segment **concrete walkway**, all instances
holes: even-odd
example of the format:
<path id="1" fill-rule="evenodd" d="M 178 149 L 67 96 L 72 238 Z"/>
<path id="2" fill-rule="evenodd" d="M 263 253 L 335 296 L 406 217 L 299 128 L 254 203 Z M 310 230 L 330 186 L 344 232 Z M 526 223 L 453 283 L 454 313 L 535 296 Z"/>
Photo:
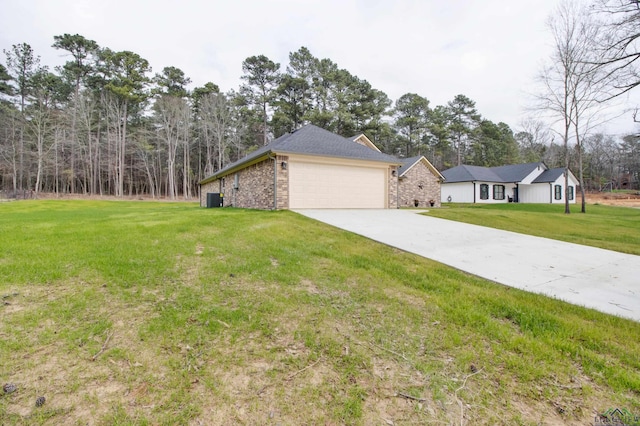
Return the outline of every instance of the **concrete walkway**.
<path id="1" fill-rule="evenodd" d="M 640 256 L 626 254 L 585 246 L 420 215 L 416 210 L 295 210 L 300 214 L 403 250 L 443 263 L 472 274 L 509 286 L 557 298 L 573 304 L 585 306 L 607 313 L 640 321 Z"/>

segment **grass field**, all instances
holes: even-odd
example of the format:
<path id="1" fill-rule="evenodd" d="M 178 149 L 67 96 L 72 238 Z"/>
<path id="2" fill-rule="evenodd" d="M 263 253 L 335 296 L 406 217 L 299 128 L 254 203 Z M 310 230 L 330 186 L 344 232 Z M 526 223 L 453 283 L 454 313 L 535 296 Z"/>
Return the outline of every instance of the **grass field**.
<path id="1" fill-rule="evenodd" d="M 564 214 L 564 205 L 510 203 L 506 204 L 444 204 L 442 209 L 431 209 L 428 214 L 432 216 L 548 238 L 607 249 L 631 254 L 640 255 L 640 209 L 597 205 L 588 205 L 586 214 L 580 213 L 580 204 L 571 206 L 571 215 Z"/>
<path id="2" fill-rule="evenodd" d="M 368 425 L 441 424 L 489 425 L 590 424 L 596 414 L 616 406 L 640 414 L 640 324 L 495 284 L 327 226 L 292 213 L 226 209 L 202 209 L 191 203 L 76 201 L 27 201 L 0 204 L 0 384 L 15 383 L 17 391 L 0 395 L 0 424 L 126 425 L 187 424 L 364 424 Z M 34 405 L 38 395 L 47 398 L 41 408 Z"/>

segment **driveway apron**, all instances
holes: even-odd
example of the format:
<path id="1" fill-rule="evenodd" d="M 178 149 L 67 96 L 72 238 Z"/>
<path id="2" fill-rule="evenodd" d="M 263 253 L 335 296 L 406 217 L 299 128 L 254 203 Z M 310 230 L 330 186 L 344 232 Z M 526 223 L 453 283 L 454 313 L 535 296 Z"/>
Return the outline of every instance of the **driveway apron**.
<path id="1" fill-rule="evenodd" d="M 442 263 L 458 269 L 501 284 L 552 297 L 607 313 L 640 321 L 640 256 L 633 255 L 473 225 L 421 215 L 417 210 L 295 210 L 300 214 L 371 239 Z"/>

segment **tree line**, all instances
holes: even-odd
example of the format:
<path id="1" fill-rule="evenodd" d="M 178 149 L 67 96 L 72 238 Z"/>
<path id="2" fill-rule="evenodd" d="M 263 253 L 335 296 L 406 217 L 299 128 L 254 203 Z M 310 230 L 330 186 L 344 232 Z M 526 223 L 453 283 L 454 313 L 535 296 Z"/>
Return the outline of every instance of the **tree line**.
<path id="1" fill-rule="evenodd" d="M 80 35 L 55 35 L 52 47 L 65 52 L 70 60 L 51 71 L 25 42 L 4 50 L 7 65 L 0 64 L 0 189 L 17 193 L 21 191 L 113 195 L 146 195 L 188 199 L 196 195 L 198 181 L 283 134 L 310 123 L 347 137 L 364 132 L 383 152 L 402 157 L 424 154 L 439 170 L 461 164 L 493 166 L 522 162 L 543 161 L 552 167 L 565 165 L 585 171 L 585 186 L 597 189 L 607 184 L 619 186 L 621 174 L 637 173 L 640 168 L 638 138 L 632 135 L 620 140 L 604 135 L 581 133 L 581 142 L 569 147 L 568 138 L 558 140 L 550 127 L 535 119 L 524 122 L 516 133 L 506 123 L 495 123 L 481 116 L 473 100 L 462 94 L 443 105 L 432 106 L 426 97 L 410 92 L 395 100 L 327 58 L 316 58 L 305 46 L 290 54 L 285 68 L 263 55 L 250 56 L 242 62 L 241 86 L 223 93 L 213 81 L 189 90 L 191 79 L 177 67 L 166 67 L 154 75 L 148 61 L 132 51 L 114 51 Z"/>
<path id="2" fill-rule="evenodd" d="M 518 147 L 509 126 L 482 118 L 471 99 L 460 94 L 446 105 L 431 108 L 428 98 L 409 92 L 392 103 L 387 95 L 328 59 L 317 59 L 305 46 L 291 53 L 285 70 L 264 55 L 248 57 L 242 64 L 242 85 L 224 94 L 213 82 L 189 90 L 190 79 L 177 67 L 166 67 L 154 76 L 147 60 L 131 51 L 116 52 L 80 35 L 54 36 L 53 47 L 66 52 L 72 59 L 51 71 L 25 42 L 5 51 L 6 66 L 0 65 L 0 89 L 2 94 L 0 154 L 1 188 L 6 189 L 68 193 L 165 196 L 190 198 L 195 194 L 197 181 L 285 133 L 310 123 L 345 136 L 364 133 L 385 152 L 402 157 L 425 154 L 440 168 L 469 161 L 476 164 L 495 165 L 518 160 Z"/>

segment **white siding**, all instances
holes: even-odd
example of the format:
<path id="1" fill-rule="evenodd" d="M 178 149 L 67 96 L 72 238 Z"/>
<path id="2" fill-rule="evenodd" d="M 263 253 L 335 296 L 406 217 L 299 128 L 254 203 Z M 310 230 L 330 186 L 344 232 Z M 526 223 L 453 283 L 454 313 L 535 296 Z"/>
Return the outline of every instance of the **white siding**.
<path id="1" fill-rule="evenodd" d="M 557 204 L 563 204 L 565 201 L 565 187 L 564 182 L 565 184 L 564 176 L 560 176 L 554 183 L 553 181 L 552 187 L 556 185 L 560 185 L 562 189 L 561 190 L 561 199 L 557 200 L 553 197 L 552 203 Z M 576 191 L 576 185 L 570 177 L 569 182 L 569 186 L 573 188 L 573 199 L 568 201 L 570 203 L 576 203 L 577 196 Z"/>
<path id="2" fill-rule="evenodd" d="M 450 202 L 467 203 L 473 203 L 473 183 L 469 182 L 461 182 L 459 183 L 443 183 L 441 187 L 441 202 L 445 203 L 449 201 L 450 196 Z"/>
<path id="3" fill-rule="evenodd" d="M 564 176 L 560 176 L 556 181 L 551 183 L 547 182 L 539 183 L 528 185 L 520 185 L 519 188 L 520 202 L 525 203 L 540 203 L 563 204 L 565 199 L 564 180 Z M 577 196 L 575 183 L 570 180 L 568 185 L 573 188 L 573 192 L 574 196 L 570 203 L 576 203 Z M 555 185 L 561 185 L 561 199 L 555 199 Z"/>
<path id="4" fill-rule="evenodd" d="M 478 203 L 509 203 L 509 197 L 513 198 L 514 195 L 513 190 L 515 187 L 515 185 L 511 183 L 502 183 L 484 182 L 476 183 L 477 198 L 476 199 Z M 480 183 L 485 183 L 489 185 L 489 200 L 480 200 Z M 504 199 L 494 199 L 494 185 L 500 185 L 504 186 Z"/>
<path id="5" fill-rule="evenodd" d="M 553 196 L 553 189 L 549 183 L 536 183 L 538 184 L 524 185 L 519 185 L 519 202 L 524 203 L 550 203 Z"/>
<path id="6" fill-rule="evenodd" d="M 448 202 L 448 197 L 451 196 L 451 202 L 468 203 L 487 203 L 491 204 L 496 203 L 509 203 L 509 197 L 513 197 L 513 188 L 515 188 L 515 184 L 505 183 L 481 182 L 461 182 L 457 183 L 443 183 L 441 188 L 441 202 Z M 494 185 L 500 185 L 504 186 L 504 199 L 494 199 Z M 488 184 L 488 199 L 484 200 L 480 198 L 480 189 L 482 184 Z M 474 189 L 475 191 L 475 199 L 474 196 Z"/>

